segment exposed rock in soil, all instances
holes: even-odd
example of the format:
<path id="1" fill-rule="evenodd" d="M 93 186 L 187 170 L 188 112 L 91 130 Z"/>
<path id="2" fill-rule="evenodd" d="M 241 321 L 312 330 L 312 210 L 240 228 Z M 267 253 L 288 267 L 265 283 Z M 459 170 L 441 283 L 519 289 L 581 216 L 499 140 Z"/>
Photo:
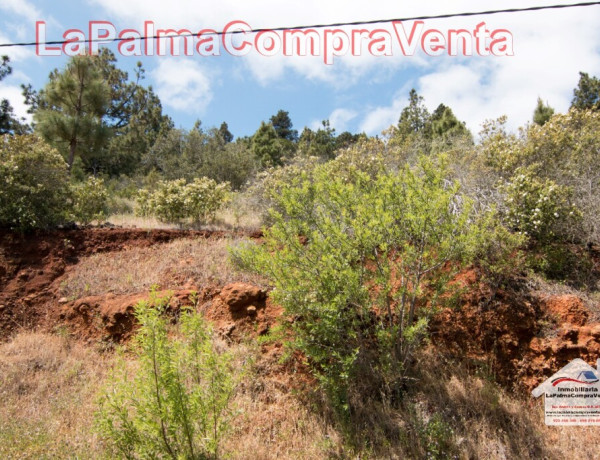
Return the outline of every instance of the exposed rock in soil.
<path id="1" fill-rule="evenodd" d="M 501 291 L 497 292 L 492 301 L 477 296 L 478 288 L 471 285 L 471 293 L 458 309 L 445 309 L 435 316 L 431 324 L 432 340 L 438 350 L 455 357 L 465 358 L 484 365 L 491 370 L 500 382 L 521 391 L 527 391 L 539 384 L 573 359 L 580 358 L 594 365 L 600 356 L 600 323 L 588 321 L 590 313 L 580 298 L 573 295 L 553 295 L 541 296 L 530 293 Z"/>

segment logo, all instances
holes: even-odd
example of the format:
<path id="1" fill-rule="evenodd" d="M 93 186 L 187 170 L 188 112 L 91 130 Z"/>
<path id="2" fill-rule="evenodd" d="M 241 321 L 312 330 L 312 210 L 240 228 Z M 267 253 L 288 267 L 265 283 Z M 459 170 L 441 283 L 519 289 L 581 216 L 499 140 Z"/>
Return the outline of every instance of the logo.
<path id="1" fill-rule="evenodd" d="M 442 29 L 427 28 L 424 21 L 393 21 L 378 28 L 322 27 L 275 30 L 254 29 L 245 21 L 235 20 L 229 22 L 219 31 L 211 28 L 193 29 L 160 28 L 152 21 L 144 21 L 143 29 L 128 28 L 120 30 L 109 21 L 89 21 L 87 29 L 67 29 L 62 35 L 61 46 L 47 40 L 47 25 L 45 21 L 36 21 L 36 55 L 41 56 L 73 56 L 81 54 L 97 54 L 100 46 L 116 43 L 118 53 L 124 56 L 195 56 L 204 57 L 219 56 L 226 53 L 238 57 L 245 56 L 251 53 L 266 57 L 278 56 L 295 57 L 313 56 L 321 58 L 324 64 L 332 65 L 336 59 L 345 56 L 357 57 L 368 55 L 376 57 L 413 56 L 420 52 L 428 56 L 493 56 L 497 57 L 514 56 L 513 34 L 506 28 L 489 28 L 485 22 L 478 23 L 474 28 Z"/>
<path id="2" fill-rule="evenodd" d="M 556 386 L 561 383 L 566 382 L 573 382 L 577 383 L 590 385 L 598 382 L 599 380 L 594 371 L 582 371 L 576 379 L 571 378 L 562 376 L 552 380 L 552 385 Z"/>
<path id="3" fill-rule="evenodd" d="M 600 369 L 600 359 L 597 364 L 598 370 L 594 368 L 581 359 L 575 359 L 552 376 L 532 391 L 533 397 L 545 396 L 545 424 L 550 425 L 563 425 L 567 426 L 586 425 L 600 425 L 600 381 L 598 377 Z"/>

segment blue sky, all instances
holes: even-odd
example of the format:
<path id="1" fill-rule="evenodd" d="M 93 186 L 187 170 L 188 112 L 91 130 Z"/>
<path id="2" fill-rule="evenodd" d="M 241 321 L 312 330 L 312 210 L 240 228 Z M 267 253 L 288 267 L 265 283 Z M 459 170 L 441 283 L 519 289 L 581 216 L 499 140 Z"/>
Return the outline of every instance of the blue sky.
<path id="1" fill-rule="evenodd" d="M 119 67 L 130 72 L 141 59 L 147 71 L 146 84 L 152 85 L 161 98 L 165 110 L 179 127 L 190 128 L 198 118 L 206 128 L 227 121 L 234 135 L 251 135 L 261 123 L 280 109 L 289 111 L 295 128 L 314 127 L 327 118 L 338 131 L 366 132 L 373 136 L 397 121 L 411 87 L 418 89 L 431 111 L 442 102 L 452 107 L 455 112 L 476 133 L 484 120 L 506 114 L 513 130 L 529 121 L 538 96 L 560 111 L 567 110 L 580 70 L 600 76 L 600 5 L 586 8 L 429 21 L 425 23 L 424 30 L 474 29 L 479 22 L 485 21 L 489 29 L 507 29 L 513 34 L 514 56 L 429 56 L 420 50 L 413 56 L 403 56 L 396 45 L 393 56 L 346 56 L 335 59 L 333 65 L 324 65 L 322 57 L 262 56 L 254 51 L 244 57 L 233 57 L 224 52 L 220 56 L 164 57 L 119 57 Z M 224 0 L 217 2 L 197 0 L 86 0 L 80 1 L 0 0 L 0 42 L 35 41 L 35 21 L 47 22 L 47 40 L 59 40 L 67 29 L 78 28 L 87 30 L 89 21 L 110 21 L 118 31 L 129 28 L 142 31 L 144 21 L 155 21 L 157 28 L 187 28 L 195 32 L 204 28 L 220 30 L 230 21 L 241 20 L 256 28 L 377 19 L 550 4 L 552 1 L 428 1 L 420 2 L 392 1 L 306 0 L 302 2 L 271 0 L 254 1 Z M 37 57 L 34 48 L 2 48 L 0 53 L 11 56 L 14 73 L 0 83 L 0 98 L 8 98 L 20 114 L 25 110 L 18 85 L 25 82 L 41 89 L 53 68 L 64 66 L 67 57 Z"/>

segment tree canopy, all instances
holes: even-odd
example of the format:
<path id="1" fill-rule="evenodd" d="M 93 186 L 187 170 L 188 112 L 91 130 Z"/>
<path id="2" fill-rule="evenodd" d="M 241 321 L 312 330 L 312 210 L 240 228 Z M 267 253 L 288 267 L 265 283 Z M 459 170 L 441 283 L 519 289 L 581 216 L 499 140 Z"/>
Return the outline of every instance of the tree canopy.
<path id="1" fill-rule="evenodd" d="M 109 108 L 109 99 L 110 89 L 107 83 L 94 64 L 93 57 L 81 55 L 73 57 L 62 72 L 54 71 L 49 82 L 40 94 L 40 105 L 34 117 L 37 124 L 36 128 L 49 143 L 54 146 L 67 157 L 68 170 L 72 169 L 76 155 L 85 160 L 102 149 L 111 133 L 103 119 Z"/>
<path id="2" fill-rule="evenodd" d="M 298 139 L 298 131 L 293 129 L 293 124 L 289 116 L 288 112 L 280 109 L 277 113 L 270 118 L 270 122 L 277 134 L 279 138 L 288 140 L 295 143 Z"/>
<path id="3" fill-rule="evenodd" d="M 582 110 L 592 110 L 596 111 L 600 110 L 600 80 L 596 77 L 590 77 L 588 73 L 580 72 L 580 78 L 577 86 L 574 90 L 574 97 L 571 104 L 571 108 L 576 108 Z"/>
<path id="4" fill-rule="evenodd" d="M 538 124 L 538 125 L 542 126 L 551 118 L 554 113 L 554 109 L 547 104 L 543 104 L 545 103 L 538 96 L 537 105 L 534 111 L 533 118 L 534 123 Z"/>
<path id="5" fill-rule="evenodd" d="M 18 120 L 10 103 L 7 99 L 2 99 L 0 102 L 0 135 L 5 134 L 24 134 L 29 130 L 28 126 L 24 123 L 24 120 Z M 12 73 L 12 68 L 9 64 L 10 60 L 8 56 L 2 56 L 0 59 L 0 81 Z"/>

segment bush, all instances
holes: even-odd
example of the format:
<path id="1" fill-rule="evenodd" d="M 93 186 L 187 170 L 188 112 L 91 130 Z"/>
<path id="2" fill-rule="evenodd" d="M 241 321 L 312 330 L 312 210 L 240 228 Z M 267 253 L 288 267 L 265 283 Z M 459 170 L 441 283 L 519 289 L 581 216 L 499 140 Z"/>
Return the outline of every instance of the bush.
<path id="1" fill-rule="evenodd" d="M 108 212 L 108 193 L 104 183 L 103 179 L 93 177 L 89 177 L 85 182 L 76 184 L 72 186 L 73 207 L 72 211 L 74 220 L 82 224 L 86 225 L 95 220 L 100 220 L 106 217 Z"/>
<path id="2" fill-rule="evenodd" d="M 197 178 L 192 182 L 187 184 L 184 179 L 172 181 L 161 181 L 153 192 L 143 190 L 138 194 L 137 203 L 137 214 L 143 216 L 153 216 L 163 222 L 181 224 L 183 220 L 190 219 L 196 224 L 214 220 L 216 213 L 229 199 L 229 183 L 219 184 L 210 178 Z"/>
<path id="3" fill-rule="evenodd" d="M 49 228 L 65 222 L 67 218 L 70 204 L 69 197 L 69 176 L 67 164 L 58 152 L 33 135 L 11 136 L 0 137 L 0 175 L 3 183 L 0 189 L 0 226 L 25 231 L 35 228 Z"/>
<path id="4" fill-rule="evenodd" d="M 533 124 L 521 129 L 518 135 L 510 134 L 505 129 L 506 117 L 486 123 L 481 134 L 482 139 L 474 158 L 469 158 L 463 169 L 471 172 L 471 183 L 478 186 L 469 193 L 479 201 L 495 201 L 500 207 L 505 201 L 497 195 L 498 185 L 510 183 L 508 191 L 514 193 L 520 188 L 528 188 L 537 195 L 552 193 L 557 200 L 554 204 L 566 212 L 567 218 L 573 210 L 575 219 L 565 218 L 565 214 L 558 211 L 560 221 L 551 222 L 554 212 L 530 219 L 526 226 L 539 237 L 559 240 L 566 237 L 586 241 L 600 241 L 600 200 L 598 194 L 600 179 L 600 163 L 598 153 L 600 142 L 597 134 L 600 127 L 600 113 L 571 109 L 567 114 L 554 114 L 543 126 Z M 510 211 L 524 217 L 521 211 L 535 210 L 537 206 L 531 207 L 519 199 L 517 208 Z M 523 221 L 519 216 L 511 219 L 510 225 L 514 225 L 518 217 L 520 225 Z M 575 205 L 580 212 L 568 208 L 571 204 Z M 540 231 L 540 224 L 545 227 Z"/>
<path id="5" fill-rule="evenodd" d="M 287 186 L 289 183 L 304 174 L 310 175 L 320 162 L 319 158 L 313 157 L 309 157 L 299 156 L 294 158 L 292 162 L 286 166 L 270 168 L 258 174 L 254 182 L 244 193 L 251 207 L 256 214 L 260 216 L 261 222 L 266 225 L 271 225 L 271 220 L 268 210 L 273 209 L 277 206 L 277 200 L 283 187 Z"/>
<path id="6" fill-rule="evenodd" d="M 232 357 L 229 353 L 218 353 L 214 348 L 211 331 L 198 313 L 188 311 L 181 314 L 177 338 L 171 338 L 163 312 L 170 299 L 158 297 L 152 292 L 150 302 L 140 302 L 136 307 L 136 316 L 141 326 L 135 338 L 136 352 L 140 366 L 133 378 L 129 378 L 123 370 L 115 375 L 100 398 L 96 419 L 98 430 L 109 443 L 111 449 L 125 458 L 179 458 L 194 459 L 217 458 L 220 439 L 228 425 L 228 419 L 231 414 L 229 403 L 236 385 L 233 372 Z"/>
<path id="7" fill-rule="evenodd" d="M 357 169 L 346 169 L 346 175 L 332 174 L 339 166 L 334 163 L 317 167 L 312 174 L 303 173 L 280 185 L 280 195 L 273 196 L 276 206 L 270 215 L 274 225 L 265 232 L 264 244 L 232 249 L 233 260 L 239 265 L 269 277 L 274 285 L 273 298 L 283 306 L 294 333 L 292 345 L 304 353 L 335 407 L 345 413 L 352 409 L 351 391 L 361 385 L 360 398 L 382 394 L 390 399 L 400 391 L 414 352 L 426 335 L 428 320 L 432 312 L 441 301 L 449 279 L 462 264 L 481 252 L 480 244 L 494 230 L 474 220 L 470 203 L 460 194 L 458 185 L 446 180 L 447 171 L 444 159 L 421 158 L 416 168 L 405 167 L 397 173 L 381 171 L 374 177 Z"/>
<path id="8" fill-rule="evenodd" d="M 559 241 L 568 237 L 569 230 L 573 228 L 581 215 L 578 209 L 570 203 L 572 192 L 568 187 L 558 185 L 549 179 L 542 180 L 538 178 L 533 168 L 519 168 L 512 179 L 504 188 L 506 196 L 505 201 L 507 209 L 507 221 L 510 227 L 543 244 L 552 241 Z"/>

